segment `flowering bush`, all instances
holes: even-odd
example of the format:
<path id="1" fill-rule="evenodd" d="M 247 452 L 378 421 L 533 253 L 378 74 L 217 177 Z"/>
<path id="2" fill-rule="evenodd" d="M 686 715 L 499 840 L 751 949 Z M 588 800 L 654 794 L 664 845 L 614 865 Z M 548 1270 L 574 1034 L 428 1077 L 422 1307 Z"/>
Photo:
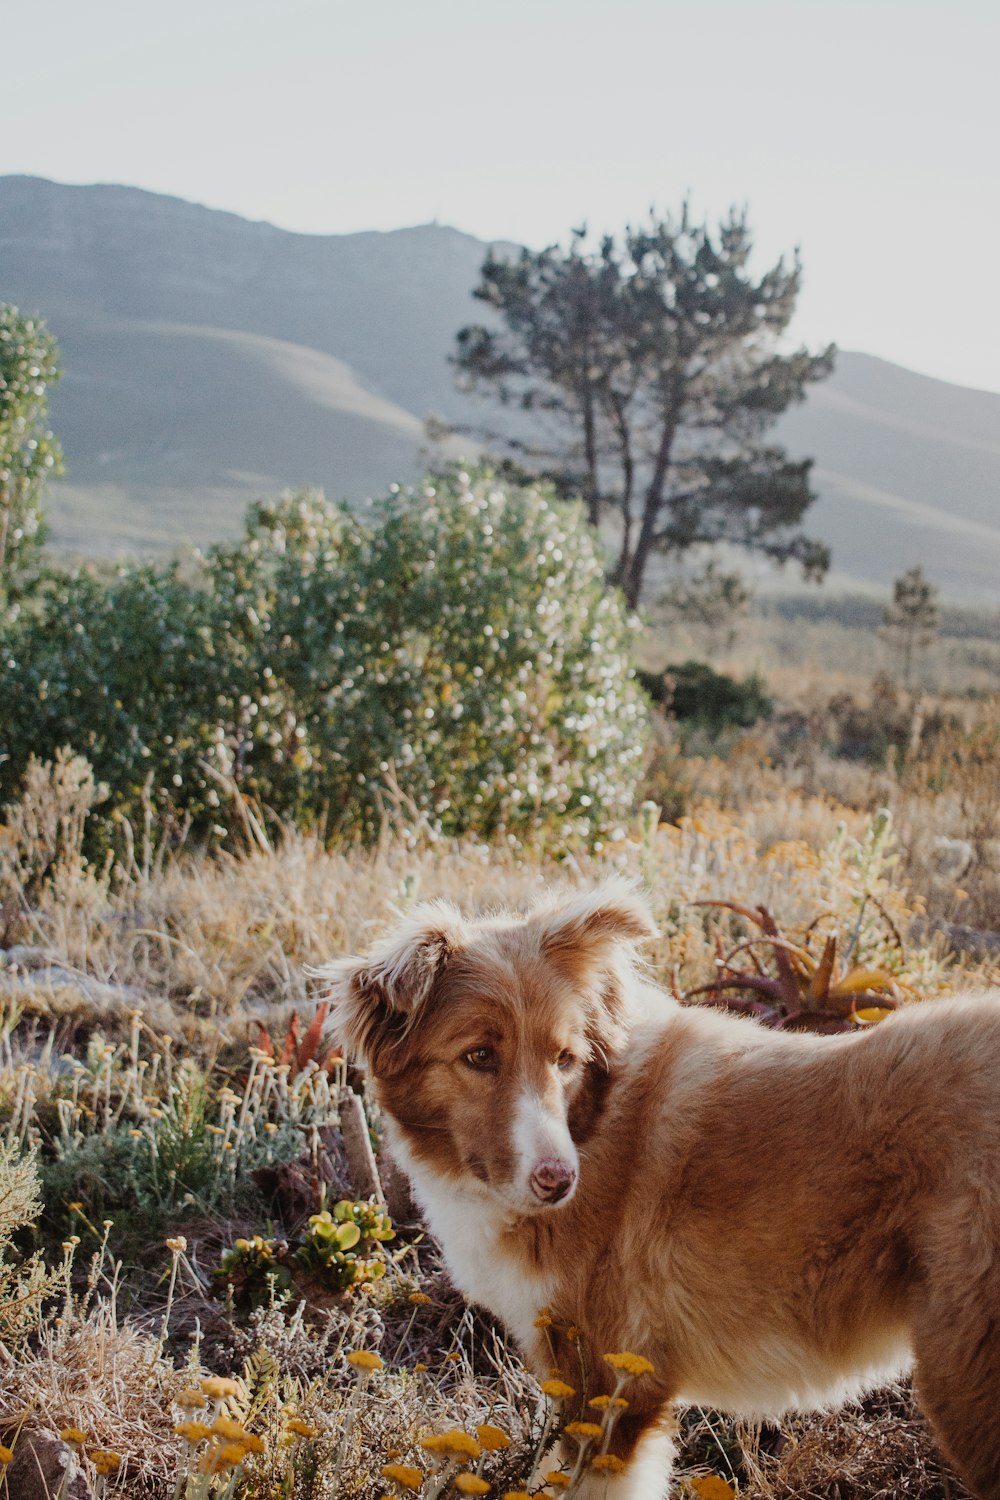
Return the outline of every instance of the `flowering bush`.
<path id="1" fill-rule="evenodd" d="M 110 790 L 108 809 L 139 825 L 149 804 L 202 834 L 223 838 L 248 822 L 248 806 L 335 835 L 369 838 L 398 813 L 450 835 L 471 831 L 594 843 L 628 811 L 642 765 L 647 715 L 630 663 L 632 628 L 617 597 L 605 589 L 600 564 L 581 514 L 538 487 L 500 486 L 488 475 L 456 472 L 416 490 L 394 489 L 364 521 L 310 493 L 252 508 L 241 543 L 213 549 L 190 580 L 179 565 L 121 569 L 109 581 L 85 574 L 50 578 L 36 613 L 23 614 L 0 639 L 0 696 L 10 709 L 0 727 L 0 794 L 11 795 L 31 753 L 50 757 L 62 744 L 86 755 Z"/>

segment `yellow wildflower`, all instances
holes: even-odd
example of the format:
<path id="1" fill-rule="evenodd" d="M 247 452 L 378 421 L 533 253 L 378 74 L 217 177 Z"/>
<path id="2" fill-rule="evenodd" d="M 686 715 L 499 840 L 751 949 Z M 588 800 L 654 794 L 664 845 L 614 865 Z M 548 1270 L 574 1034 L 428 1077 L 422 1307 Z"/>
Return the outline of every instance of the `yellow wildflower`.
<path id="1" fill-rule="evenodd" d="M 203 1408 L 206 1404 L 206 1396 L 198 1390 L 189 1387 L 182 1390 L 174 1399 L 177 1405 L 188 1410 Z"/>
<path id="2" fill-rule="evenodd" d="M 165 1246 L 175 1254 L 183 1253 L 187 1247 L 187 1239 L 182 1235 L 172 1238 L 166 1239 Z"/>
<path id="3" fill-rule="evenodd" d="M 6 1467 L 13 1460 L 13 1451 L 4 1445 L 0 1444 L 0 1466 Z"/>
<path id="4" fill-rule="evenodd" d="M 67 1427 L 60 1430 L 59 1436 L 63 1441 L 76 1446 L 83 1446 L 87 1441 L 87 1436 L 81 1429 L 73 1427 Z"/>
<path id="5" fill-rule="evenodd" d="M 642 1356 L 627 1351 L 618 1353 L 608 1353 L 603 1356 L 605 1361 L 613 1368 L 634 1377 L 654 1373 L 655 1368 L 649 1360 Z"/>
<path id="6" fill-rule="evenodd" d="M 566 1329 L 565 1336 L 570 1342 L 574 1342 L 583 1336 L 583 1329 L 576 1325 L 572 1325 Z"/>
<path id="7" fill-rule="evenodd" d="M 234 1419 L 227 1416 L 219 1416 L 213 1423 L 210 1430 L 213 1436 L 220 1437 L 231 1442 L 243 1442 L 248 1435 L 243 1425 Z"/>
<path id="8" fill-rule="evenodd" d="M 98 1474 L 102 1476 L 106 1476 L 116 1472 L 123 1462 L 122 1456 L 113 1450 L 95 1449 L 90 1452 L 89 1456 Z"/>
<path id="9" fill-rule="evenodd" d="M 736 1493 L 732 1485 L 718 1475 L 707 1475 L 689 1481 L 691 1488 L 701 1500 L 734 1500 Z"/>
<path id="10" fill-rule="evenodd" d="M 244 1444 L 240 1442 L 233 1442 L 222 1447 L 219 1453 L 218 1458 L 220 1464 L 227 1467 L 237 1467 L 245 1460 L 247 1450 Z"/>
<path id="11" fill-rule="evenodd" d="M 569 1487 L 571 1481 L 569 1475 L 559 1471 L 550 1471 L 545 1476 L 546 1482 L 556 1488 L 560 1488 L 565 1489 Z"/>
<path id="12" fill-rule="evenodd" d="M 353 1350 L 348 1353 L 346 1357 L 349 1363 L 358 1371 L 371 1373 L 383 1368 L 383 1362 L 379 1356 L 373 1352 L 365 1350 Z"/>
<path id="13" fill-rule="evenodd" d="M 174 1431 L 193 1447 L 211 1435 L 211 1430 L 206 1424 L 195 1421 L 188 1421 L 175 1426 Z"/>
<path id="14" fill-rule="evenodd" d="M 533 1325 L 536 1329 L 545 1330 L 553 1326 L 553 1319 L 547 1312 L 543 1312 L 534 1320 Z"/>
<path id="15" fill-rule="evenodd" d="M 449 1429 L 444 1433 L 430 1436 L 420 1441 L 420 1446 L 430 1452 L 446 1454 L 450 1456 L 461 1456 L 474 1459 L 480 1456 L 481 1450 L 478 1442 L 460 1429 Z"/>
<path id="16" fill-rule="evenodd" d="M 461 1353 L 457 1351 L 450 1351 L 445 1356 L 446 1361 L 453 1362 L 458 1362 L 461 1358 Z"/>
<path id="17" fill-rule="evenodd" d="M 602 1454 L 591 1459 L 591 1468 L 610 1473 L 620 1473 L 625 1467 L 624 1460 L 612 1454 Z"/>
<path id="18" fill-rule="evenodd" d="M 319 1429 L 304 1421 L 298 1418 L 290 1418 L 287 1423 L 287 1430 L 295 1435 L 310 1438 L 315 1438 L 319 1433 Z"/>
<path id="19" fill-rule="evenodd" d="M 588 1405 L 593 1408 L 600 1410 L 604 1410 L 610 1407 L 621 1409 L 627 1408 L 629 1403 L 626 1399 L 619 1396 L 615 1397 L 608 1395 L 600 1395 L 589 1400 Z"/>
<path id="20" fill-rule="evenodd" d="M 408 1295 L 408 1300 L 411 1304 L 418 1305 L 426 1305 L 430 1304 L 432 1299 L 426 1293 L 416 1291 Z"/>
<path id="21" fill-rule="evenodd" d="M 598 1424 L 585 1421 L 574 1421 L 565 1426 L 564 1431 L 573 1436 L 586 1440 L 597 1439 L 602 1436 L 603 1428 Z"/>
<path id="22" fill-rule="evenodd" d="M 419 1492 L 423 1482 L 423 1474 L 419 1468 L 405 1464 L 393 1463 L 384 1466 L 381 1470 L 382 1475 L 414 1493 Z"/>
<path id="23" fill-rule="evenodd" d="M 575 1395 L 575 1389 L 560 1379 L 548 1379 L 541 1382 L 541 1390 L 553 1400 L 565 1400 Z"/>
<path id="24" fill-rule="evenodd" d="M 487 1495 L 491 1489 L 491 1485 L 480 1477 L 471 1473 L 459 1473 L 454 1480 L 455 1488 L 464 1494 L 477 1495 Z"/>
<path id="25" fill-rule="evenodd" d="M 426 1363 L 418 1362 L 413 1367 L 415 1373 L 420 1373 L 427 1372 L 429 1368 Z"/>
<path id="26" fill-rule="evenodd" d="M 200 1382 L 202 1391 L 211 1399 L 218 1400 L 236 1396 L 240 1393 L 240 1385 L 236 1380 L 229 1377 L 212 1376 L 204 1379 Z"/>
<path id="27" fill-rule="evenodd" d="M 502 1429 L 490 1424 L 477 1425 L 476 1434 L 482 1448 L 489 1452 L 502 1450 L 510 1446 L 510 1438 Z"/>

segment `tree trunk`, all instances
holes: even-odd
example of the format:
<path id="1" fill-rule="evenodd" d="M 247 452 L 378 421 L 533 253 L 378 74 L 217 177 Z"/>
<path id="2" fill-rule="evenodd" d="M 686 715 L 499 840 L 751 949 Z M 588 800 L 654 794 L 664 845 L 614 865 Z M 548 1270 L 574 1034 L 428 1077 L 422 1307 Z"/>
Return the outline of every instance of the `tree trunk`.
<path id="1" fill-rule="evenodd" d="M 672 409 L 668 415 L 662 432 L 652 475 L 644 496 L 642 521 L 635 547 L 621 581 L 627 605 L 631 609 L 637 609 L 641 595 L 646 565 L 653 549 L 657 523 L 663 503 L 663 491 L 669 467 L 676 430 L 678 413 Z"/>

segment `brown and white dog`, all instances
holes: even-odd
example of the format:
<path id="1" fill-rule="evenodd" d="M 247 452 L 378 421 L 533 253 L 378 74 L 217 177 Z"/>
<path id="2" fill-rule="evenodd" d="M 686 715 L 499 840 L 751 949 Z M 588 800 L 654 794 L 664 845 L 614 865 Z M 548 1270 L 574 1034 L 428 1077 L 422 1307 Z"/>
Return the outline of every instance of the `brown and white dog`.
<path id="1" fill-rule="evenodd" d="M 641 976 L 634 950 L 654 930 L 645 902 L 622 882 L 516 916 L 467 921 L 449 904 L 425 904 L 366 958 L 337 961 L 326 968 L 342 1042 L 371 1069 L 392 1142 L 459 1288 L 507 1324 L 541 1375 L 556 1361 L 567 1373 L 589 1368 L 588 1398 L 612 1388 L 602 1353 L 625 1350 L 648 1357 L 656 1371 L 634 1382 L 612 1449 L 627 1465 L 618 1478 L 591 1477 L 582 1494 L 656 1500 L 668 1491 L 675 1400 L 760 1416 L 833 1403 L 915 1363 L 918 1394 L 944 1451 L 976 1495 L 1000 1500 L 1000 994 L 914 1005 L 862 1033 L 831 1038 L 779 1032 L 708 1009 L 681 1006 Z M 543 1334 L 533 1325 L 542 1307 L 550 1309 L 554 1326 Z M 571 1347 L 563 1336 L 568 1324 L 585 1331 Z"/>

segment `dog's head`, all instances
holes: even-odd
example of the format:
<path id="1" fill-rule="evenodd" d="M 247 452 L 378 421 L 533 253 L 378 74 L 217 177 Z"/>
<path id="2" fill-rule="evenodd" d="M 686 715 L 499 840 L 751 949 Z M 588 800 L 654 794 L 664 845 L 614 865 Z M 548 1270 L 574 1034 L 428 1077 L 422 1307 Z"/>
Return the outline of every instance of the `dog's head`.
<path id="1" fill-rule="evenodd" d="M 600 1113 L 613 1059 L 626 1040 L 626 992 L 636 944 L 655 931 L 645 903 L 626 882 L 614 881 L 589 894 L 536 909 L 526 917 L 465 921 L 455 907 L 440 902 L 424 905 L 367 957 L 335 961 L 319 973 L 329 984 L 336 1030 L 348 1056 L 364 1062 L 376 1081 L 380 1102 L 397 1126 L 409 1155 L 453 1183 L 517 1212 L 543 1211 L 567 1202 L 575 1190 L 579 1168 L 578 1150 Z"/>

